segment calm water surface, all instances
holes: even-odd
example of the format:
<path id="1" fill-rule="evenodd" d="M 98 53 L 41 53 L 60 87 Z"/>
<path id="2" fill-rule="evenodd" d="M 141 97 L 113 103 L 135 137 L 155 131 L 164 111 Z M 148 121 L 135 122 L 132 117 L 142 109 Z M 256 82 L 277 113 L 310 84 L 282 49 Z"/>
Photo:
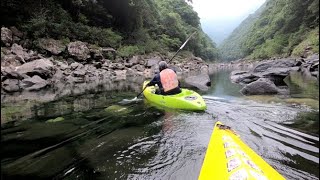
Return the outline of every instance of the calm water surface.
<path id="1" fill-rule="evenodd" d="M 231 127 L 240 135 L 242 140 L 260 155 L 287 179 L 319 179 L 319 140 L 318 133 L 310 133 L 285 126 L 293 121 L 300 112 L 318 112 L 317 107 L 308 105 L 319 100 L 318 86 L 313 84 L 307 87 L 300 84 L 307 83 L 294 76 L 286 80 L 292 90 L 291 97 L 299 98 L 293 102 L 304 99 L 308 104 L 291 103 L 274 96 L 244 97 L 238 92 L 242 87 L 229 82 L 229 71 L 218 71 L 211 76 L 212 86 L 208 92 L 201 92 L 209 108 L 204 112 L 190 112 L 155 108 L 141 98 L 138 102 L 123 103 L 122 99 L 132 99 L 139 90 L 127 89 L 120 91 L 103 91 L 61 98 L 51 102 L 33 104 L 27 101 L 13 104 L 3 104 L 1 110 L 2 114 L 1 118 L 12 119 L 7 123 L 2 123 L 1 134 L 1 170 L 3 179 L 129 179 L 194 180 L 198 177 L 212 131 L 214 123 L 218 120 Z M 29 117 L 22 121 L 23 117 Z"/>

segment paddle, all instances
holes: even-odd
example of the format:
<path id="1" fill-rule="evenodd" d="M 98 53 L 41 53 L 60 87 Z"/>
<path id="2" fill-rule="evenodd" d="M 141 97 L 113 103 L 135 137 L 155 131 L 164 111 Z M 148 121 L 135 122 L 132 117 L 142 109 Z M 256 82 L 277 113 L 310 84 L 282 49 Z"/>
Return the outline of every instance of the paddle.
<path id="1" fill-rule="evenodd" d="M 191 38 L 196 32 L 196 31 L 192 33 L 182 45 L 174 55 L 168 62 L 169 63 L 172 59 L 173 61 L 173 59 L 179 52 L 179 51 L 183 49 L 183 48 Z M 137 99 L 144 91 L 148 86 L 146 86 L 136 97 L 131 100 L 125 99 L 122 101 L 126 101 L 128 102 L 137 100 Z"/>
<path id="2" fill-rule="evenodd" d="M 148 86 L 145 86 L 145 88 L 132 100 L 136 100 L 144 91 Z"/>
<path id="3" fill-rule="evenodd" d="M 173 58 L 177 55 L 179 51 L 183 49 L 183 48 L 186 44 L 196 32 L 196 31 L 192 33 L 188 38 L 182 45 L 174 55 L 168 62 L 169 63 L 172 59 L 173 61 Z"/>

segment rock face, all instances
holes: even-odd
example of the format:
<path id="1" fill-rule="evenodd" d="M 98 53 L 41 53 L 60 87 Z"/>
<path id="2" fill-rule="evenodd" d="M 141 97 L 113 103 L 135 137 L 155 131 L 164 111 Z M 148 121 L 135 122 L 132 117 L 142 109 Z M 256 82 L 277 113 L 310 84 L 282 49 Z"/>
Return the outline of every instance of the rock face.
<path id="1" fill-rule="evenodd" d="M 3 94 L 10 94 L 15 92 L 26 93 L 33 96 L 37 93 L 36 91 L 46 92 L 47 88 L 54 88 L 54 92 L 64 91 L 63 95 L 69 91 L 74 91 L 73 87 L 80 87 L 84 89 L 95 88 L 102 83 L 108 82 L 109 84 L 127 81 L 133 82 L 141 84 L 145 79 L 151 79 L 159 70 L 158 63 L 165 59 L 158 54 L 138 55 L 128 58 L 116 57 L 116 50 L 110 47 L 101 47 L 78 41 L 71 42 L 67 45 L 59 40 L 42 38 L 37 40 L 24 39 L 24 34 L 14 27 L 7 28 L 3 27 L 1 30 L 1 86 Z M 207 91 L 210 80 L 208 74 L 208 66 L 201 58 L 191 57 L 180 61 L 174 60 L 168 65 L 177 71 L 180 80 L 192 74 L 189 73 L 195 71 L 194 75 L 200 72 L 202 75 L 190 77 L 187 81 L 190 86 L 194 86 Z M 30 48 L 37 46 L 37 51 L 32 51 Z"/>
<path id="2" fill-rule="evenodd" d="M 84 42 L 78 41 L 74 41 L 76 42 L 72 42 L 68 44 L 68 50 L 69 54 L 75 57 L 76 57 L 76 59 L 80 61 L 84 61 L 90 57 L 89 52 L 90 54 L 90 51 L 86 44 Z"/>
<path id="3" fill-rule="evenodd" d="M 39 47 L 48 51 L 54 55 L 57 55 L 64 51 L 66 49 L 66 45 L 64 45 L 61 41 L 52 39 L 47 39 L 41 38 L 43 39 L 39 39 L 38 44 Z"/>
<path id="4" fill-rule="evenodd" d="M 293 71 L 300 71 L 306 76 L 316 79 L 319 75 L 319 55 L 314 55 L 310 57 L 306 59 L 294 59 L 290 58 L 286 59 L 281 59 L 270 61 L 265 61 L 258 64 L 250 71 L 233 71 L 230 76 L 231 81 L 245 86 L 241 91 L 242 93 L 247 95 L 266 94 L 282 94 L 287 92 L 277 86 L 287 86 L 283 80 Z"/>
<path id="5" fill-rule="evenodd" d="M 203 91 L 207 91 L 209 88 L 207 87 L 212 85 L 211 84 L 210 78 L 208 74 L 199 74 L 201 75 L 191 76 L 187 77 L 185 80 L 186 83 L 192 86 L 196 87 L 201 90 Z"/>

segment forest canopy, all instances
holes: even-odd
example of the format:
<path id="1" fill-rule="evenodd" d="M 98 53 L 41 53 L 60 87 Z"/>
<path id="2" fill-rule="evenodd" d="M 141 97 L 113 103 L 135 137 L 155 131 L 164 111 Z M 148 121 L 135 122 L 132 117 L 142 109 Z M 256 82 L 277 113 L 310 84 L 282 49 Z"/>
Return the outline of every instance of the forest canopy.
<path id="1" fill-rule="evenodd" d="M 189 3 L 184 0 L 45 0 L 1 0 L 2 12 L 2 26 L 15 26 L 27 33 L 29 37 L 34 39 L 47 37 L 68 41 L 79 40 L 98 45 L 116 48 L 120 53 L 128 55 L 150 53 L 155 51 L 159 52 L 176 51 L 187 38 L 190 35 L 197 30 L 196 36 L 191 39 L 186 46 L 185 49 L 206 60 L 214 60 L 218 58 L 218 51 L 213 41 L 202 31 L 198 15 Z"/>
<path id="2" fill-rule="evenodd" d="M 319 0 L 267 0 L 265 4 L 253 14 L 251 15 L 236 28 L 233 32 L 222 44 L 219 48 L 223 59 L 229 60 L 233 60 L 247 57 L 253 59 L 264 59 L 276 56 L 302 56 L 307 48 L 315 53 L 319 53 Z"/>

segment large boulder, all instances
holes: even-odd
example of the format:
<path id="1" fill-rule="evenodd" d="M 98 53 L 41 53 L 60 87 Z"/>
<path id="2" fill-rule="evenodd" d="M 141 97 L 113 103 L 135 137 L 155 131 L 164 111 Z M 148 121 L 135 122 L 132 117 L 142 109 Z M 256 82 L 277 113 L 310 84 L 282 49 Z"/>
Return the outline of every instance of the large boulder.
<path id="1" fill-rule="evenodd" d="M 85 61 L 88 58 L 90 58 L 90 54 L 89 56 L 90 51 L 86 44 L 86 43 L 80 41 L 76 41 L 74 42 L 70 42 L 68 45 L 68 53 L 73 56 L 77 58 L 77 60 L 81 61 Z"/>
<path id="2" fill-rule="evenodd" d="M 253 69 L 252 71 L 237 71 L 237 70 L 232 72 L 230 78 L 233 83 L 237 83 L 242 84 L 242 85 L 251 83 L 259 79 L 260 78 L 267 78 L 272 81 L 277 85 L 284 85 L 284 78 L 288 76 L 291 71 L 298 71 L 300 68 L 295 65 L 299 64 L 293 59 L 279 59 L 281 60 L 270 61 L 266 61 L 258 63 Z"/>
<path id="3" fill-rule="evenodd" d="M 11 46 L 11 45 L 13 41 L 12 31 L 9 29 L 5 27 L 2 27 L 1 30 L 1 40 L 4 45 L 8 47 Z"/>
<path id="4" fill-rule="evenodd" d="M 43 79 L 37 75 L 32 76 L 34 77 L 27 78 L 22 80 L 22 85 L 24 89 L 31 91 L 36 91 L 41 89 L 45 87 L 49 84 L 48 81 L 47 81 Z"/>
<path id="5" fill-rule="evenodd" d="M 55 69 L 53 63 L 48 59 L 38 59 L 40 60 L 35 60 L 24 64 L 16 68 L 17 73 L 21 74 L 25 74 L 30 76 L 37 75 L 38 75 L 44 79 L 46 79 L 52 77 L 55 72 Z"/>
<path id="6" fill-rule="evenodd" d="M 185 79 L 185 83 L 187 83 L 189 85 L 196 87 L 201 90 L 203 91 L 207 91 L 209 89 L 208 86 L 211 86 L 211 82 L 210 78 L 208 74 L 201 74 L 194 76 L 190 76 L 186 78 Z"/>
<path id="7" fill-rule="evenodd" d="M 66 48 L 66 46 L 62 41 L 49 38 L 50 39 L 48 39 L 43 38 L 38 40 L 38 46 L 42 49 L 49 51 L 51 54 L 56 55 L 57 55 L 63 52 Z"/>
<path id="8" fill-rule="evenodd" d="M 268 70 L 268 69 L 279 68 L 287 68 L 296 66 L 296 63 L 295 59 L 277 59 L 279 60 L 272 61 L 268 61 L 259 63 L 256 67 L 254 67 L 253 71 L 254 73 L 259 72 L 264 72 Z"/>
<path id="9" fill-rule="evenodd" d="M 281 91 L 279 89 L 273 82 L 266 78 L 260 78 L 258 80 L 248 84 L 240 90 L 241 93 L 245 95 L 255 95 L 272 94 L 277 94 Z"/>
<path id="10" fill-rule="evenodd" d="M 255 81 L 259 79 L 260 77 L 253 74 L 251 73 L 246 72 L 248 71 L 244 71 L 234 70 L 236 71 L 232 71 L 230 76 L 231 82 L 241 84 L 241 85 L 248 84 Z"/>

